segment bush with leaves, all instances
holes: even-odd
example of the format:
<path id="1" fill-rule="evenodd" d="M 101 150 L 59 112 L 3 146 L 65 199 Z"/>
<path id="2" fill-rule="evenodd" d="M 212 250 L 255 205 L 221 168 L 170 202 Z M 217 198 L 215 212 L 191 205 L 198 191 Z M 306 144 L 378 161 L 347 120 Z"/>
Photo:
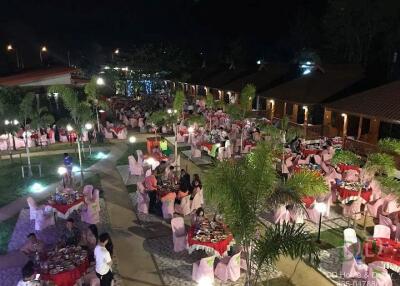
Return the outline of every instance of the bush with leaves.
<path id="1" fill-rule="evenodd" d="M 208 202 L 216 204 L 220 213 L 222 213 L 225 221 L 234 235 L 236 240 L 242 247 L 247 266 L 246 280 L 249 285 L 255 285 L 264 266 L 273 266 L 279 255 L 287 255 L 294 257 L 303 258 L 306 253 L 317 257 L 318 251 L 309 234 L 305 232 L 303 226 L 288 225 L 276 226 L 265 226 L 265 232 L 261 230 L 261 240 L 258 217 L 268 208 L 273 208 L 277 205 L 270 203 L 284 197 L 286 202 L 289 195 L 292 201 L 300 203 L 300 194 L 293 191 L 287 192 L 281 190 L 275 167 L 275 149 L 273 145 L 266 142 L 260 142 L 255 149 L 247 156 L 238 160 L 218 162 L 216 166 L 205 175 L 204 188 Z M 299 189 L 294 184 L 289 188 Z M 251 251 L 255 246 L 257 251 Z"/>
<path id="2" fill-rule="evenodd" d="M 334 155 L 331 161 L 332 164 L 335 165 L 342 163 L 344 164 L 351 165 L 355 165 L 359 166 L 361 164 L 361 160 L 359 156 L 356 154 L 350 151 L 346 150 L 337 150 Z"/>
<path id="3" fill-rule="evenodd" d="M 381 152 L 384 152 L 392 154 L 400 155 L 400 140 L 392 138 L 385 138 L 378 141 L 378 147 Z"/>

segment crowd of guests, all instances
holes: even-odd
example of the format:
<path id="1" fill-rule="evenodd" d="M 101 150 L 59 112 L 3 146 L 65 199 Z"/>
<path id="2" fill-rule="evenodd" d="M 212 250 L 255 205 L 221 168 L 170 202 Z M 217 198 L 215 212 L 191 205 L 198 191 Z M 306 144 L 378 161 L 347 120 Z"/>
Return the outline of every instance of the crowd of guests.
<path id="1" fill-rule="evenodd" d="M 97 226 L 93 224 L 82 230 L 81 230 L 76 226 L 73 218 L 68 218 L 59 241 L 56 248 L 70 246 L 79 246 L 88 251 L 88 258 L 90 263 L 94 263 L 96 275 L 99 278 L 101 286 L 110 286 L 113 279 L 112 267 L 113 245 L 110 235 L 107 233 L 98 234 Z M 29 233 L 26 242 L 19 250 L 29 258 L 28 262 L 22 269 L 22 279 L 19 281 L 18 286 L 32 286 L 41 285 L 40 275 L 36 276 L 34 265 L 40 263 L 40 257 L 43 257 L 48 249 L 44 243 L 44 242 L 37 238 L 36 233 Z"/>

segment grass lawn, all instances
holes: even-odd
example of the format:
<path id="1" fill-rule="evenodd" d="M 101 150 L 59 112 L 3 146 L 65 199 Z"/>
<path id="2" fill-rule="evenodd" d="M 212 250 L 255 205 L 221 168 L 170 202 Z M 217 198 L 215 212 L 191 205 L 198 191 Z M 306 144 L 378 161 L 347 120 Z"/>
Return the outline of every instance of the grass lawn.
<path id="1" fill-rule="evenodd" d="M 321 231 L 321 239 L 320 237 L 321 243 L 317 245 L 322 249 L 328 249 L 333 248 L 342 247 L 344 243 L 343 230 L 344 229 L 339 228 L 337 229 L 331 229 L 323 231 Z M 363 240 L 362 238 L 358 237 L 359 241 L 362 242 Z M 317 236 L 317 233 L 313 234 L 316 240 Z"/>
<path id="2" fill-rule="evenodd" d="M 132 152 L 135 156 L 136 159 L 136 150 L 140 149 L 145 155 L 147 152 L 147 143 L 145 142 L 139 142 L 134 144 L 129 144 L 128 147 L 127 151 L 119 158 L 116 164 L 117 165 L 128 165 L 128 156 L 132 154 Z"/>
<path id="3" fill-rule="evenodd" d="M 27 158 L 17 159 L 12 160 L 6 159 L 0 160 L 0 207 L 5 205 L 18 198 L 29 193 L 29 186 L 36 182 L 46 185 L 53 183 L 61 179 L 57 172 L 58 167 L 63 165 L 63 154 L 58 155 L 36 156 L 31 158 L 31 164 L 36 164 L 41 163 L 42 167 L 42 177 L 39 176 L 37 167 L 32 167 L 33 177 L 23 179 L 21 173 L 21 164 L 27 165 Z M 84 168 L 86 168 L 98 161 L 94 153 L 91 157 L 87 156 L 82 163 Z M 76 154 L 70 154 L 73 158 L 74 165 L 79 166 L 79 161 Z"/>
<path id="4" fill-rule="evenodd" d="M 0 255 L 3 254 L 7 253 L 8 248 L 8 244 L 13 232 L 16 223 L 18 218 L 18 214 L 17 216 L 11 218 L 5 221 L 1 222 L 0 223 Z"/>
<path id="5" fill-rule="evenodd" d="M 130 185 L 126 186 L 128 193 L 132 193 L 136 192 L 137 189 L 137 185 L 133 184 L 134 185 Z"/>

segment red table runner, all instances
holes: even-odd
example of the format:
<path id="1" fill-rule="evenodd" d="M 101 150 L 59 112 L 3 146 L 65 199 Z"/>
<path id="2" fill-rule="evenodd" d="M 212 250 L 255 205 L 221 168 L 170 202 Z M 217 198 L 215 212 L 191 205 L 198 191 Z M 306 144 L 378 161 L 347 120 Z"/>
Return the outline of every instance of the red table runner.
<path id="1" fill-rule="evenodd" d="M 384 238 L 378 238 L 365 241 L 363 248 L 364 259 L 367 264 L 376 261 L 381 261 L 385 263 L 385 267 L 393 270 L 398 272 L 400 268 L 400 243 L 390 239 Z M 377 242 L 375 250 L 373 248 L 373 241 Z"/>
<path id="2" fill-rule="evenodd" d="M 202 145 L 200 146 L 207 148 L 210 152 L 212 149 L 213 144 L 212 143 L 204 142 L 200 144 Z"/>
<path id="3" fill-rule="evenodd" d="M 74 286 L 77 280 L 84 276 L 86 272 L 89 267 L 89 262 L 87 258 L 83 263 L 79 265 L 75 268 L 71 270 L 67 270 L 53 275 L 48 273 L 40 275 L 42 280 L 55 282 L 54 283 L 58 286 Z"/>
<path id="4" fill-rule="evenodd" d="M 301 151 L 303 155 L 307 157 L 307 156 L 311 155 L 315 155 L 319 153 L 320 151 L 321 153 L 321 150 L 315 149 L 302 149 Z"/>
<path id="5" fill-rule="evenodd" d="M 67 213 L 69 209 L 82 202 L 84 202 L 84 198 L 80 198 L 70 205 L 55 204 L 51 204 L 49 205 L 57 210 L 57 211 L 62 213 L 65 214 Z"/>
<path id="6" fill-rule="evenodd" d="M 338 199 L 343 202 L 346 203 L 350 201 L 351 200 L 355 200 L 358 196 L 359 191 L 357 190 L 352 190 L 344 187 L 336 186 L 336 190 L 338 194 Z M 365 204 L 369 202 L 371 198 L 372 192 L 371 188 L 367 190 L 362 190 L 361 193 L 361 199 L 363 204 Z"/>
<path id="7" fill-rule="evenodd" d="M 359 174 L 360 172 L 360 168 L 357 166 L 343 164 L 339 164 L 337 165 L 342 173 L 348 170 L 356 170 Z"/>
<path id="8" fill-rule="evenodd" d="M 304 196 L 306 197 L 302 197 L 302 199 L 301 199 L 303 203 L 304 203 L 306 208 L 310 208 L 313 203 L 315 202 L 315 198 L 311 196 Z"/>
<path id="9" fill-rule="evenodd" d="M 233 237 L 231 233 L 225 240 L 222 240 L 214 243 L 210 241 L 208 242 L 203 242 L 193 239 L 195 235 L 195 227 L 191 226 L 188 233 L 188 243 L 189 247 L 194 245 L 198 245 L 214 249 L 222 258 L 222 256 L 226 256 L 226 254 L 232 241 L 233 241 Z"/>

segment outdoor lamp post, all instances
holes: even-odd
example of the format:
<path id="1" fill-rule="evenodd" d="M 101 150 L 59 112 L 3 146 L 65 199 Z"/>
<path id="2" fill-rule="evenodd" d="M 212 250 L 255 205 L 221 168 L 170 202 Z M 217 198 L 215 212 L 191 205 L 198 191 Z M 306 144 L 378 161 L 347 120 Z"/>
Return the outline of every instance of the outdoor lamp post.
<path id="1" fill-rule="evenodd" d="M 135 136 L 130 136 L 128 140 L 131 146 L 132 152 L 133 154 L 133 145 L 137 140 Z"/>
<path id="2" fill-rule="evenodd" d="M 275 108 L 275 102 L 272 98 L 270 101 L 269 99 L 269 103 L 271 104 L 271 111 L 270 115 L 271 117 L 270 121 L 271 119 L 271 125 L 273 120 Z"/>
<path id="3" fill-rule="evenodd" d="M 92 153 L 91 146 L 91 136 L 89 136 L 89 133 L 90 131 L 93 127 L 93 125 L 89 122 L 85 124 L 85 129 L 86 129 L 88 133 L 89 147 L 89 153 L 90 157 Z"/>
<path id="4" fill-rule="evenodd" d="M 316 202 L 314 206 L 316 210 L 320 215 L 319 219 L 318 234 L 316 242 L 319 243 L 321 242 L 320 239 L 321 224 L 322 220 L 322 216 L 327 210 L 327 205 L 325 203 L 321 202 Z"/>
<path id="5" fill-rule="evenodd" d="M 43 62 L 43 55 L 41 54 L 46 53 L 48 52 L 46 51 L 48 51 L 46 46 L 42 46 L 40 50 L 39 56 L 40 54 L 40 60 L 42 64 Z"/>
<path id="6" fill-rule="evenodd" d="M 346 113 L 342 113 L 341 115 L 343 118 L 343 135 L 342 142 L 343 140 L 343 145 L 345 145 L 345 140 L 347 136 L 347 129 L 348 121 L 348 117 Z"/>
<path id="7" fill-rule="evenodd" d="M 16 57 L 16 63 L 18 70 L 20 67 L 20 61 L 18 53 L 18 50 L 15 48 L 10 44 L 9 43 L 6 47 L 7 52 L 12 53 L 14 51 L 15 51 Z"/>
<path id="8" fill-rule="evenodd" d="M 307 138 L 307 134 L 308 118 L 308 106 L 303 106 L 304 114 L 304 123 L 305 135 Z"/>
<path id="9" fill-rule="evenodd" d="M 64 189 L 66 187 L 65 182 L 65 174 L 67 173 L 67 169 L 63 166 L 62 166 L 60 167 L 59 167 L 57 171 L 58 173 L 62 178 L 63 185 Z"/>

